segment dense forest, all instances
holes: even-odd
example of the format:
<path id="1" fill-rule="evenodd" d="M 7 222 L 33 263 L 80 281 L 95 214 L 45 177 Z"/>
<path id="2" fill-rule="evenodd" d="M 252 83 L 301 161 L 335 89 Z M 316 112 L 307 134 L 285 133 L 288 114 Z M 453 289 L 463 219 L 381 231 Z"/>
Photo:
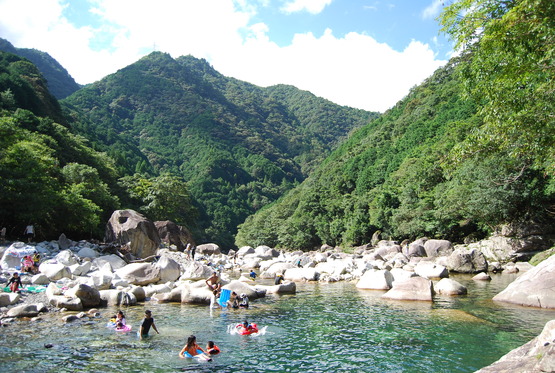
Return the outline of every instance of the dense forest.
<path id="1" fill-rule="evenodd" d="M 195 208 L 186 214 L 171 214 L 177 223 L 186 225 L 196 234 L 199 241 L 211 240 L 225 247 L 233 246 L 237 226 L 258 209 L 274 200 L 303 180 L 314 167 L 355 128 L 362 127 L 378 114 L 340 106 L 290 86 L 283 85 L 264 88 L 226 77 L 214 70 L 206 61 L 187 56 L 175 59 L 164 53 L 154 52 L 135 63 L 69 96 L 61 103 L 76 121 L 70 123 L 75 130 L 88 138 L 96 149 L 106 152 L 115 159 L 119 172 L 124 176 L 124 186 L 131 194 L 138 195 L 143 182 L 163 174 L 172 175 L 185 182 Z M 126 206 L 133 206 L 151 216 L 141 205 L 128 200 L 121 203 Z"/>
<path id="2" fill-rule="evenodd" d="M 397 239 L 425 236 L 447 238 L 458 242 L 486 236 L 502 223 L 524 221 L 551 222 L 555 211 L 555 94 L 555 2 L 545 0 L 455 0 L 445 7 L 439 21 L 458 47 L 459 54 L 383 115 L 340 106 L 291 86 L 281 85 L 263 88 L 221 75 L 205 61 L 187 55 L 175 59 L 157 51 L 93 84 L 79 89 L 59 102 L 51 93 L 50 79 L 58 79 L 63 87 L 66 71 L 42 51 L 28 50 L 28 57 L 4 40 L 0 45 L 12 53 L 0 53 L 0 225 L 8 227 L 8 238 L 21 237 L 25 224 L 35 223 L 40 239 L 55 238 L 62 232 L 74 238 L 102 238 L 106 221 L 115 208 L 134 208 L 153 220 L 169 219 L 190 229 L 198 242 L 215 242 L 225 247 L 262 244 L 289 249 L 311 249 L 322 244 L 349 246 L 368 243 L 375 232 Z"/>
<path id="3" fill-rule="evenodd" d="M 439 70 L 380 118 L 356 132 L 324 161 L 310 177 L 275 203 L 247 219 L 238 232 L 237 245 L 253 245 L 264 244 L 277 247 L 311 249 L 325 243 L 332 245 L 358 245 L 370 242 L 373 232 L 382 231 L 382 237 L 415 238 L 422 236 L 446 238 L 459 242 L 484 237 L 500 224 L 518 221 L 550 221 L 555 213 L 554 153 L 555 119 L 555 94 L 555 2 L 537 0 L 515 1 L 462 0 L 453 2 L 443 12 L 441 22 L 461 50 L 461 55 Z"/>
<path id="4" fill-rule="evenodd" d="M 305 178 L 314 167 L 354 129 L 367 123 L 378 114 L 340 106 L 290 86 L 259 87 L 222 76 L 205 61 L 188 56 L 175 59 L 164 53 L 154 53 L 98 82 L 83 88 L 60 103 L 48 92 L 45 80 L 31 61 L 3 52 L 0 85 L 3 119 L 11 124 L 13 132 L 3 138 L 7 148 L 0 161 L 6 170 L 2 185 L 7 208 L 0 211 L 2 224 L 17 228 L 32 221 L 40 226 L 44 237 L 54 237 L 62 232 L 76 236 L 102 238 L 103 226 L 114 208 L 134 208 L 153 220 L 172 220 L 192 230 L 198 242 L 213 241 L 225 247 L 233 246 L 236 228 L 248 215 L 277 198 Z M 20 146 L 19 140 L 28 140 L 31 134 L 42 142 L 43 148 L 35 147 L 36 157 L 43 156 L 51 163 L 52 190 L 51 195 L 26 180 L 31 175 L 13 168 L 17 163 L 9 160 L 10 148 Z M 88 206 L 74 209 L 74 216 L 63 212 L 67 188 L 79 195 Z M 20 201 L 48 200 L 41 204 L 30 204 L 27 212 L 20 211 L 18 204 L 9 202 L 16 194 Z M 39 165 L 25 165 L 33 171 Z M 80 151 L 95 159 L 85 159 Z M 75 218 L 81 213 L 88 215 L 81 219 Z M 64 215 L 69 221 L 59 221 Z M 55 213 L 52 206 L 60 206 Z"/>
<path id="5" fill-rule="evenodd" d="M 11 54 L 0 52 L 0 224 L 8 229 L 7 236 L 13 238 L 21 237 L 26 224 L 32 223 L 37 226 L 37 233 L 41 238 L 52 237 L 64 232 L 77 238 L 102 237 L 102 227 L 113 210 L 119 205 L 115 190 L 117 175 L 113 159 L 92 149 L 84 138 L 71 132 L 61 111 L 59 103 L 49 92 L 44 79 L 36 67 L 30 61 Z"/>

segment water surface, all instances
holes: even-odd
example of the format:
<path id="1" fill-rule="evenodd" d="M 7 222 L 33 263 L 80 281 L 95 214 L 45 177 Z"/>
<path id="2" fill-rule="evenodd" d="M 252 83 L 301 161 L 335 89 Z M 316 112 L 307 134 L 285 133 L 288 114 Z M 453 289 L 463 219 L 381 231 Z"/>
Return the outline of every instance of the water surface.
<path id="1" fill-rule="evenodd" d="M 433 303 L 383 300 L 381 291 L 357 290 L 354 283 L 298 284 L 296 295 L 270 296 L 252 302 L 250 310 L 209 310 L 208 306 L 150 303 L 124 309 L 128 323 L 137 329 L 145 308 L 151 308 L 160 336 L 151 331 L 151 337 L 142 341 L 133 333 L 121 334 L 105 327 L 107 319 L 116 312 L 116 308 L 102 309 L 102 318 L 63 324 L 59 313 L 46 315 L 38 322 L 18 321 L 0 330 L 0 371 L 35 372 L 170 372 L 174 371 L 231 372 L 472 372 L 493 362 L 512 349 L 517 347 L 539 334 L 547 321 L 555 318 L 555 312 L 491 302 L 491 298 L 515 278 L 511 275 L 496 275 L 491 282 L 474 282 L 467 276 L 452 277 L 469 288 L 469 295 L 460 297 L 436 297 Z M 179 359 L 178 353 L 191 333 L 204 348 L 208 340 L 214 340 L 223 352 L 210 363 Z M 228 327 L 246 319 L 268 329 L 263 336 L 243 336 L 227 333 Z M 44 344 L 52 344 L 53 348 L 45 348 Z"/>

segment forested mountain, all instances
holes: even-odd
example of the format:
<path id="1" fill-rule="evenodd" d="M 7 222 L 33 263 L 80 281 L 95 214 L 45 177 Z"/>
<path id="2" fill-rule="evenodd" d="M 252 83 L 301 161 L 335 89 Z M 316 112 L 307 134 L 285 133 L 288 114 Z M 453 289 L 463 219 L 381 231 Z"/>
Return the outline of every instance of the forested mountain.
<path id="1" fill-rule="evenodd" d="M 91 238 L 102 237 L 104 224 L 114 209 L 119 206 L 117 194 L 117 174 L 112 160 L 104 154 L 94 151 L 83 138 L 72 133 L 69 129 L 56 99 L 49 93 L 45 80 L 35 66 L 27 60 L 12 54 L 0 52 L 0 224 L 8 230 L 7 235 L 9 239 L 21 238 L 25 225 L 32 223 L 37 229 L 38 238 L 56 238 L 63 232 L 73 237 Z"/>
<path id="2" fill-rule="evenodd" d="M 79 89 L 80 87 L 62 65 L 47 53 L 35 49 L 21 48 L 16 48 L 7 40 L 0 38 L 0 51 L 7 52 L 26 58 L 39 68 L 39 70 L 47 81 L 47 85 L 50 91 L 58 100 L 68 96 Z"/>
<path id="3" fill-rule="evenodd" d="M 124 206 L 141 209 L 141 184 L 160 174 L 174 175 L 184 180 L 200 215 L 193 219 L 202 235 L 197 239 L 214 241 L 226 247 L 233 245 L 236 228 L 246 217 L 265 205 L 275 200 L 294 185 L 302 181 L 314 167 L 354 129 L 366 124 L 379 114 L 341 106 L 290 86 L 282 85 L 264 88 L 224 76 L 213 69 L 206 61 L 187 56 L 174 59 L 166 53 L 154 52 L 135 63 L 95 83 L 85 87 L 61 102 L 75 121 L 70 124 L 74 130 L 88 138 L 98 150 L 106 151 L 116 161 L 119 172 L 127 176 L 121 183 L 137 200 L 122 201 Z M 186 223 L 184 216 L 177 222 Z"/>
<path id="4" fill-rule="evenodd" d="M 518 221 L 552 221 L 555 204 L 554 160 L 555 146 L 554 93 L 555 83 L 554 55 L 555 49 L 555 1 L 525 0 L 511 2 L 460 0 L 447 7 L 442 16 L 443 25 L 463 50 L 462 56 L 440 69 L 384 115 L 356 132 L 324 161 L 310 177 L 277 202 L 248 218 L 237 234 L 237 245 L 264 244 L 277 247 L 311 249 L 323 243 L 350 246 L 370 242 L 373 232 L 380 230 L 383 236 L 398 239 L 428 236 L 460 241 L 485 236 L 500 224 Z"/>

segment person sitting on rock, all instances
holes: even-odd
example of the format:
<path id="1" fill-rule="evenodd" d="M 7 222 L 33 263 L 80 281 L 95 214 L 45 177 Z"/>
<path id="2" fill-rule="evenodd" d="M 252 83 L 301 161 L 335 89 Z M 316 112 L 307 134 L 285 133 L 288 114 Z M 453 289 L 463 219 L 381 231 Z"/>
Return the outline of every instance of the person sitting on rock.
<path id="1" fill-rule="evenodd" d="M 211 276 L 205 281 L 208 287 L 213 291 L 215 290 L 220 291 L 221 287 L 221 285 L 217 272 L 214 272 L 212 276 Z"/>
<path id="2" fill-rule="evenodd" d="M 239 304 L 238 300 L 237 293 L 233 291 L 230 296 L 230 298 L 227 302 L 228 306 L 234 309 L 238 309 L 239 308 Z"/>
<path id="3" fill-rule="evenodd" d="M 255 269 L 252 269 L 249 275 L 252 280 L 254 281 L 256 279 L 257 275 L 255 271 L 253 270 Z"/>
<path id="4" fill-rule="evenodd" d="M 242 308 L 248 308 L 249 306 L 249 299 L 246 293 L 242 293 L 241 296 L 241 302 L 239 303 L 239 307 Z"/>
<path id="5" fill-rule="evenodd" d="M 284 275 L 280 273 L 279 273 L 277 274 L 276 274 L 274 282 L 275 285 L 279 285 L 283 283 L 284 279 Z"/>
<path id="6" fill-rule="evenodd" d="M 19 273 L 15 272 L 6 285 L 7 286 L 8 286 L 13 293 L 19 292 L 19 288 L 20 286 L 23 287 L 21 280 L 20 276 L 19 278 Z"/>
<path id="7" fill-rule="evenodd" d="M 31 256 L 29 255 L 25 256 L 24 256 L 22 260 L 22 271 L 24 272 L 35 273 L 35 268 L 34 263 Z"/>

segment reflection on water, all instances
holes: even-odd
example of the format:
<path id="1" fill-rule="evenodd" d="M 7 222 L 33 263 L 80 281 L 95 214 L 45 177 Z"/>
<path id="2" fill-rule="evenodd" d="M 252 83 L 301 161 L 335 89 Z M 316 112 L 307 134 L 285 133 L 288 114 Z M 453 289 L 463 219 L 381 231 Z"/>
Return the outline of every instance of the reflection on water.
<path id="1" fill-rule="evenodd" d="M 358 290 L 353 283 L 317 284 L 298 284 L 297 295 L 273 296 L 254 301 L 250 310 L 209 310 L 208 306 L 169 304 L 150 304 L 124 309 L 128 322 L 136 331 L 146 306 L 152 310 L 160 334 L 141 340 L 133 333 L 117 333 L 106 327 L 106 320 L 117 310 L 113 309 L 102 310 L 103 318 L 63 325 L 60 314 L 47 315 L 40 322 L 19 321 L 3 329 L 0 338 L 0 371 L 47 372 L 79 372 L 84 371 L 107 372 L 166 372 L 171 371 L 226 372 L 345 372 L 350 371 L 381 372 L 471 372 L 491 363 L 512 349 L 521 345 L 538 334 L 548 320 L 555 319 L 555 312 L 514 306 L 492 302 L 491 297 L 506 287 L 515 277 L 498 275 L 490 282 L 475 282 L 468 276 L 452 277 L 469 288 L 469 295 L 457 297 L 436 297 L 434 302 L 407 302 L 380 299 L 383 292 Z M 214 340 L 223 352 L 211 362 L 200 362 L 190 359 L 179 359 L 178 353 L 192 333 L 203 348 L 208 340 Z M 228 325 L 235 325 L 245 319 L 258 324 L 266 334 L 255 336 L 244 336 L 228 333 Z M 53 348 L 45 348 L 44 344 L 52 344 Z"/>

